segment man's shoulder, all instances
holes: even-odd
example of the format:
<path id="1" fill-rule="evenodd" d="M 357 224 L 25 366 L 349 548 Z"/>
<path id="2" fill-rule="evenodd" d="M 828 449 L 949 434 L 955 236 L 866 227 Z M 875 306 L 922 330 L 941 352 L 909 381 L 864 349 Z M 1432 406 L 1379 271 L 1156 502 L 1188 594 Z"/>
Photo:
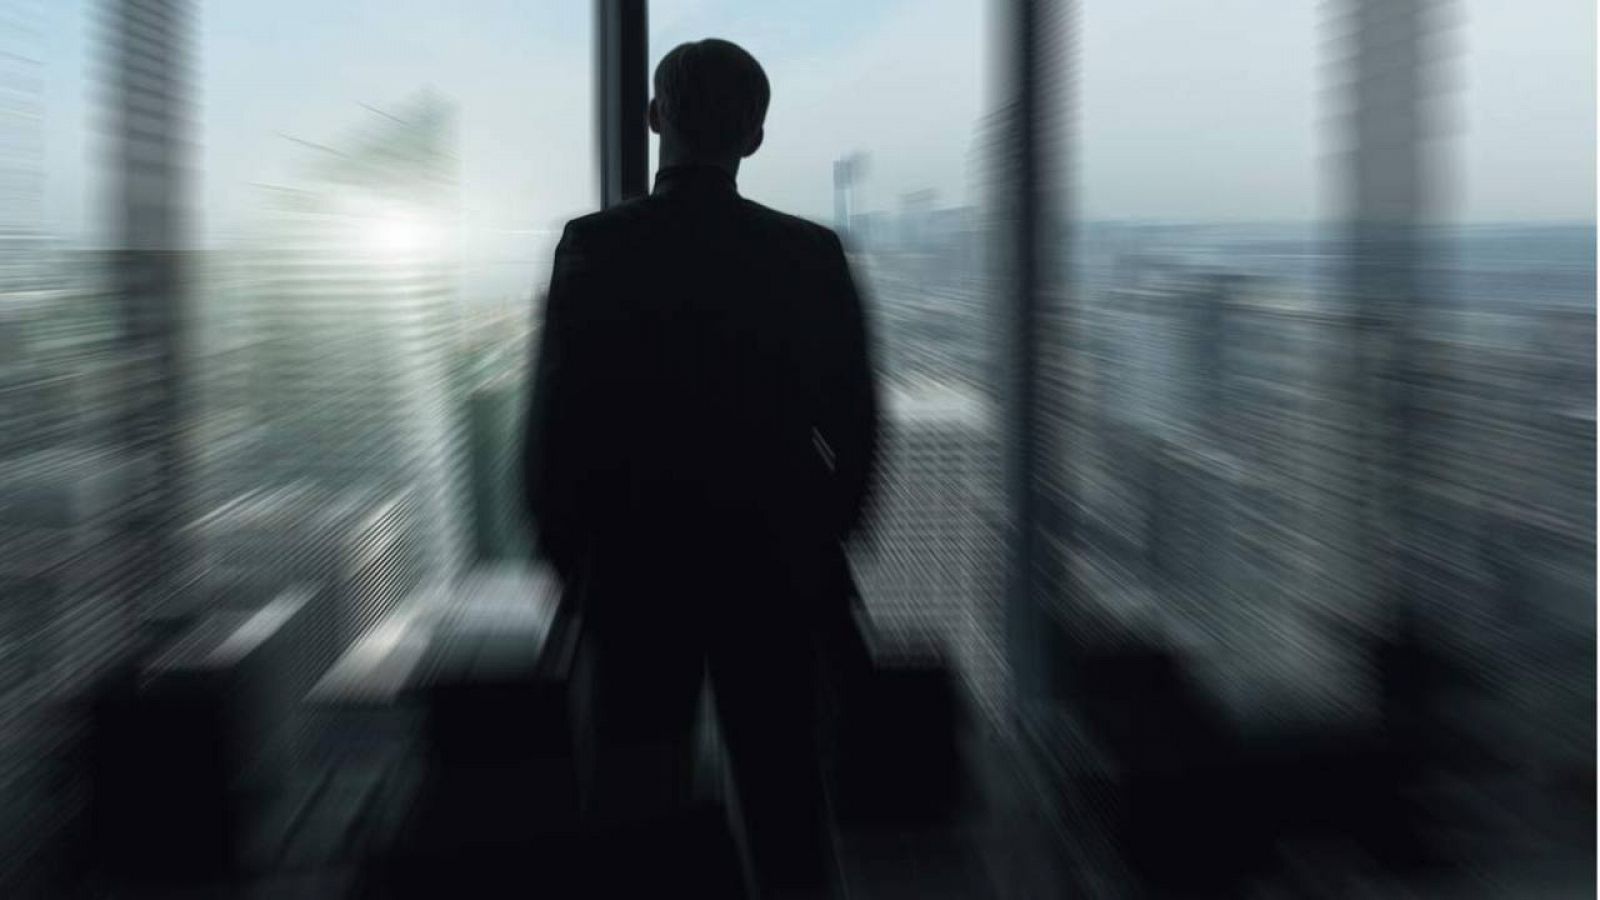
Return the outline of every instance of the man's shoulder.
<path id="1" fill-rule="evenodd" d="M 657 197 L 645 196 L 572 219 L 564 226 L 563 241 L 569 249 L 603 253 L 607 250 L 646 246 L 665 229 L 671 230 L 676 223 L 671 210 L 662 206 Z M 748 234 L 753 232 L 772 241 L 818 257 L 841 252 L 842 244 L 832 229 L 811 220 L 779 211 L 741 196 L 737 206 L 740 227 Z"/>
<path id="2" fill-rule="evenodd" d="M 563 235 L 564 239 L 577 241 L 584 240 L 600 240 L 643 224 L 647 217 L 646 205 L 648 198 L 639 198 L 621 203 L 605 209 L 573 218 L 566 223 Z"/>
<path id="3" fill-rule="evenodd" d="M 829 251 L 841 247 L 840 241 L 833 230 L 812 220 L 779 211 L 747 198 L 741 198 L 741 205 L 747 217 L 761 223 L 775 232 L 796 241 L 807 242 L 820 251 Z"/>

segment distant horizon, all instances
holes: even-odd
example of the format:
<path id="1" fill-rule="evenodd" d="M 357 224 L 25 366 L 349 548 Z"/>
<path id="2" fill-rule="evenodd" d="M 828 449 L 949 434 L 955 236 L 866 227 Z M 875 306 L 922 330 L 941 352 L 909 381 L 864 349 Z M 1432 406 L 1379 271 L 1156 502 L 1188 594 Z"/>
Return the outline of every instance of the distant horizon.
<path id="1" fill-rule="evenodd" d="M 1344 225 L 1346 220 L 1333 218 L 1317 219 L 1194 219 L 1178 218 L 1100 217 L 1090 218 L 1072 217 L 1069 223 L 1080 226 L 1107 226 L 1163 228 L 1303 228 Z M 1600 231 L 1600 218 L 1594 219 L 1544 219 L 1419 222 L 1417 227 L 1424 231 L 1453 230 L 1537 229 L 1586 229 Z M 59 248 L 87 251 L 116 249 L 112 243 L 92 241 L 88 236 L 38 232 L 28 236 L 56 243 Z M 186 249 L 202 253 L 247 249 L 253 247 L 248 238 L 235 235 L 211 243 L 197 242 Z M 507 229 L 490 233 L 550 239 L 559 238 L 563 227 L 558 224 L 547 228 L 529 228 Z M 518 256 L 499 255 L 483 257 L 479 262 L 514 264 L 543 259 L 542 255 Z M 801 216 L 831 228 L 834 224 L 830 217 Z M 892 210 L 868 210 L 858 215 L 883 213 L 892 216 L 899 214 Z M 939 210 L 964 208 L 959 206 L 933 207 Z"/>

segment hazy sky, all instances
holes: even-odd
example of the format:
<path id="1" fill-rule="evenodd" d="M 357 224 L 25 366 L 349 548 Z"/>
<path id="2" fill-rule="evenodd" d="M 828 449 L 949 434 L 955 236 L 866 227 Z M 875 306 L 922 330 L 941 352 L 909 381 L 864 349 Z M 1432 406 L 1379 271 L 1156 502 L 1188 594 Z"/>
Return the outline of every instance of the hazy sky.
<path id="1" fill-rule="evenodd" d="M 502 235 L 486 254 L 528 255 L 557 220 L 594 206 L 592 8 L 586 0 L 201 0 L 199 23 L 200 209 L 207 236 L 226 237 L 249 225 L 257 184 L 288 180 L 311 152 L 284 136 L 334 144 L 376 114 L 361 107 L 395 108 L 419 89 L 431 87 L 458 102 L 464 219 L 480 233 Z M 1333 116 L 1330 4 L 1310 0 L 1083 0 L 1077 22 L 1076 202 L 1079 214 L 1092 218 L 1301 219 L 1327 214 L 1328 161 L 1339 136 Z M 775 84 L 766 145 L 744 170 L 744 191 L 773 205 L 825 219 L 831 215 L 831 160 L 854 150 L 871 154 L 858 208 L 894 208 L 905 193 L 931 187 L 943 203 L 969 202 L 978 177 L 973 150 L 986 93 L 990 24 L 985 0 L 810 0 L 801 4 L 724 0 L 654 0 L 651 61 L 678 41 L 715 34 L 741 42 L 762 60 Z M 1438 170 L 1452 186 L 1449 211 L 1467 220 L 1593 219 L 1595 191 L 1595 12 L 1589 0 L 1459 0 L 1438 110 L 1445 113 Z M 93 0 L 45 3 L 46 215 L 64 233 L 82 233 L 94 207 L 96 76 Z"/>

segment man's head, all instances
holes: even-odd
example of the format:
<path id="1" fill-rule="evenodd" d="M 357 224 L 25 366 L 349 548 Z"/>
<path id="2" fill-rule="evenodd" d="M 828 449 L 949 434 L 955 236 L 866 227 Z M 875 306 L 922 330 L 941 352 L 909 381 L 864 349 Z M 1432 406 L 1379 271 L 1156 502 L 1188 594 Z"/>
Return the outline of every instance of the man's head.
<path id="1" fill-rule="evenodd" d="M 678 45 L 661 60 L 654 73 L 654 95 L 648 110 L 650 128 L 661 136 L 661 166 L 694 163 L 721 165 L 736 170 L 739 160 L 754 153 L 763 141 L 763 123 L 770 99 L 770 87 L 762 67 L 749 53 L 731 42 L 712 38 Z"/>

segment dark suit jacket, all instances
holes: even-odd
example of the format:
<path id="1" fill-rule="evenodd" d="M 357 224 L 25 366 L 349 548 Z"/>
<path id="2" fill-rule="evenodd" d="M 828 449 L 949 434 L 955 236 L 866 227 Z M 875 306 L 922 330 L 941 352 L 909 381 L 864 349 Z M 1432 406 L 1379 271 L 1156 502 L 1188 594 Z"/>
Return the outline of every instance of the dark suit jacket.
<path id="1" fill-rule="evenodd" d="M 651 196 L 570 221 L 558 247 L 541 329 L 525 449 L 524 483 L 539 550 L 553 564 L 571 594 L 581 594 L 585 615 L 665 603 L 687 614 L 695 598 L 720 597 L 773 610 L 835 605 L 849 582 L 840 544 L 862 520 L 877 451 L 878 409 L 863 310 L 837 235 L 823 227 L 739 197 L 732 177 L 712 167 L 664 169 Z"/>

